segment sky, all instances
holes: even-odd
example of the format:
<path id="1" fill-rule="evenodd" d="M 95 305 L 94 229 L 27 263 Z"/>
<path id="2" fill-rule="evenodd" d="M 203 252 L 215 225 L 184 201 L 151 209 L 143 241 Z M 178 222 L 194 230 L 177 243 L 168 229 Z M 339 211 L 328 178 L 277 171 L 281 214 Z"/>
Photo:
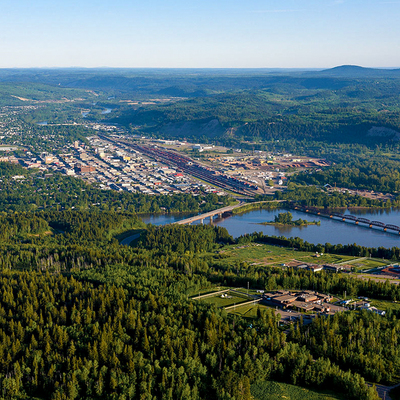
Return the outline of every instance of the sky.
<path id="1" fill-rule="evenodd" d="M 148 68 L 326 68 L 347 64 L 369 67 L 400 67 L 400 0 L 173 0 L 0 0 L 0 67 L 113 67 Z"/>

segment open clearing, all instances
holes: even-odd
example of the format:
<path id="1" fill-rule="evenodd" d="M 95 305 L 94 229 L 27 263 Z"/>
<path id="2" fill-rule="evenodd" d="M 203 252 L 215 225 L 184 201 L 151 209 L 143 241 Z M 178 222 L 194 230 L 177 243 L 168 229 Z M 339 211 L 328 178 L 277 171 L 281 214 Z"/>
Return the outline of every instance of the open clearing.
<path id="1" fill-rule="evenodd" d="M 329 391 L 320 391 L 312 390 L 288 384 L 272 381 L 268 381 L 260 384 L 255 384 L 251 386 L 251 392 L 255 400 L 345 400 L 345 397 L 341 397 L 341 396 Z"/>
<path id="2" fill-rule="evenodd" d="M 233 293 L 228 293 L 228 297 L 223 298 L 219 295 L 204 298 L 201 301 L 214 304 L 218 307 L 227 307 L 235 304 L 237 305 L 244 302 L 249 301 L 249 299 L 244 296 L 239 296 L 231 294 Z"/>
<path id="3" fill-rule="evenodd" d="M 247 262 L 250 264 L 254 263 L 254 264 L 270 266 L 277 266 L 295 260 L 311 263 L 319 264 L 324 263 L 335 264 L 343 262 L 350 262 L 360 257 L 345 256 L 333 254 L 325 254 L 319 257 L 315 257 L 315 253 L 298 251 L 291 248 L 282 247 L 256 243 L 248 243 L 250 244 L 245 244 L 225 246 L 219 250 L 219 254 L 223 257 L 221 261 L 223 263 Z"/>

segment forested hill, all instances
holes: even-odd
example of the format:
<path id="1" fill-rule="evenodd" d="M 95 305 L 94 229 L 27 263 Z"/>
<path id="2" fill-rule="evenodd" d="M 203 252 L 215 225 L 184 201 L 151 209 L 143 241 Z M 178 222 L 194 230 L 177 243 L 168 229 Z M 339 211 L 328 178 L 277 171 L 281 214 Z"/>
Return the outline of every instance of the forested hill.
<path id="1" fill-rule="evenodd" d="M 136 108 L 120 107 L 112 116 L 108 116 L 111 122 L 117 122 L 148 134 L 166 137 L 186 137 L 198 141 L 206 141 L 211 139 L 226 144 L 243 141 L 278 140 L 284 139 L 315 140 L 338 143 L 377 143 L 398 140 L 396 134 L 400 129 L 398 94 L 400 90 L 400 79 L 347 78 L 320 75 L 316 74 L 307 77 L 299 76 L 266 78 L 256 81 L 254 87 L 249 80 L 247 90 L 232 90 L 221 93 L 184 100 L 170 104 L 156 105 Z M 375 134 L 373 127 L 392 129 L 384 134 Z M 209 121 L 214 121 L 214 129 L 201 129 Z M 182 124 L 191 124 L 190 129 L 182 129 Z"/>
<path id="2" fill-rule="evenodd" d="M 333 68 L 320 71 L 315 73 L 316 75 L 331 76 L 339 77 L 358 78 L 379 78 L 400 78 L 400 69 L 389 69 L 369 68 L 353 65 L 344 65 L 342 66 L 338 66 Z"/>
<path id="3" fill-rule="evenodd" d="M 199 141 L 213 140 L 230 145 L 244 140 L 253 141 L 292 139 L 317 140 L 327 142 L 364 143 L 377 143 L 398 140 L 396 133 L 400 131 L 398 94 L 400 90 L 400 70 L 373 69 L 351 66 L 342 66 L 323 71 L 259 70 L 160 70 L 104 69 L 84 70 L 80 69 L 32 70 L 0 70 L 0 102 L 10 101 L 16 105 L 26 105 L 28 101 L 50 102 L 56 99 L 75 99 L 77 107 L 92 109 L 95 96 L 104 107 L 111 106 L 114 112 L 107 114 L 93 112 L 87 116 L 86 121 L 117 122 L 144 134 L 167 137 L 184 137 Z M 40 108 L 28 113 L 32 121 L 54 119 L 53 113 L 46 113 Z M 68 117 L 77 121 L 82 114 L 73 112 L 73 103 L 68 104 Z M 383 134 L 369 131 L 374 127 L 393 129 Z M 142 101 L 150 98 L 157 101 Z"/>

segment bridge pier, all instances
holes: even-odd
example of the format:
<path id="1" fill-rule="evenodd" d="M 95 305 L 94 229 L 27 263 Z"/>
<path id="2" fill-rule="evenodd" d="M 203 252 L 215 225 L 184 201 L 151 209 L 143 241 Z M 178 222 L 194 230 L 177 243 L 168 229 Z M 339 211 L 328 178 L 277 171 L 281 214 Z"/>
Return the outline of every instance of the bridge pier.
<path id="1" fill-rule="evenodd" d="M 223 214 L 221 212 L 220 214 L 219 212 L 218 216 L 221 220 Z"/>
<path id="2" fill-rule="evenodd" d="M 204 219 L 200 219 L 200 223 L 203 224 L 204 224 Z"/>

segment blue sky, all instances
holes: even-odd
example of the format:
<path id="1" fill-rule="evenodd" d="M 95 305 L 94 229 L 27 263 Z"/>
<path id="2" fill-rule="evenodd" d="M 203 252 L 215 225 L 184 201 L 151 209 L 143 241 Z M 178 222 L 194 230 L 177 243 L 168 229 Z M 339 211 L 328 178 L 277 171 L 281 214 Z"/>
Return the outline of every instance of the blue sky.
<path id="1" fill-rule="evenodd" d="M 0 0 L 0 67 L 67 67 L 71 66 L 94 67 L 104 66 L 113 67 L 278 68 L 322 68 L 345 64 L 353 64 L 371 67 L 400 67 L 400 0 L 184 0 L 79 0 Z"/>

